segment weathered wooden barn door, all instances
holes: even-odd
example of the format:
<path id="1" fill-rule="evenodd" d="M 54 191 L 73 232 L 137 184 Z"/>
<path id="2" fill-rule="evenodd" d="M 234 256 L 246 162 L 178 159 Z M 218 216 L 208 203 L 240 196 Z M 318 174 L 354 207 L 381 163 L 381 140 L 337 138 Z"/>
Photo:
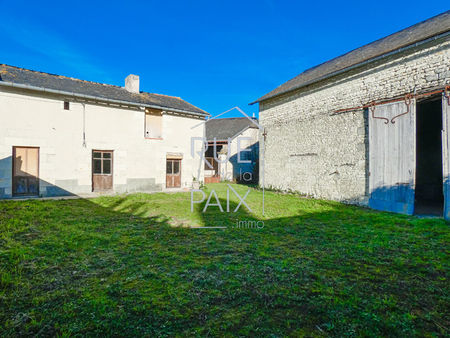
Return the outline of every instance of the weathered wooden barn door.
<path id="1" fill-rule="evenodd" d="M 14 196 L 37 195 L 39 194 L 39 147 L 13 147 L 13 170 L 12 180 L 13 194 Z"/>
<path id="2" fill-rule="evenodd" d="M 113 189 L 113 151 L 93 150 L 92 155 L 92 191 L 107 191 Z"/>
<path id="3" fill-rule="evenodd" d="M 450 98 L 443 95 L 442 103 L 443 125 L 442 135 L 443 167 L 443 176 L 444 210 L 444 218 L 448 220 L 450 217 L 450 153 L 449 155 L 450 147 Z"/>
<path id="4" fill-rule="evenodd" d="M 415 120 L 415 99 L 409 101 L 403 101 L 375 106 L 375 109 L 369 109 L 369 185 L 370 192 L 369 205 L 373 209 L 410 214 L 414 213 L 414 189 L 416 161 L 415 156 L 416 141 Z"/>

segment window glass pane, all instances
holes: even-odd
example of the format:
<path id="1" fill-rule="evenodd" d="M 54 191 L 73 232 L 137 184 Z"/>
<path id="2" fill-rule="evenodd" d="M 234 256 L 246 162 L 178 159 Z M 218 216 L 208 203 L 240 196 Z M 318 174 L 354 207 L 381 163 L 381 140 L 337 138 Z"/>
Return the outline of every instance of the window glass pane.
<path id="1" fill-rule="evenodd" d="M 174 166 L 173 173 L 175 174 L 179 174 L 180 165 L 180 161 L 175 161 L 173 162 Z"/>
<path id="2" fill-rule="evenodd" d="M 166 172 L 167 174 L 171 174 L 172 172 L 172 161 L 168 160 L 167 159 L 166 166 Z"/>
<path id="3" fill-rule="evenodd" d="M 205 157 L 204 170 L 212 170 L 212 168 L 210 168 L 206 162 L 207 162 L 212 165 L 213 161 L 212 163 L 213 159 L 209 157 L 207 157 L 206 159 Z"/>
<path id="4" fill-rule="evenodd" d="M 111 153 L 103 153 L 103 158 L 111 158 Z"/>
<path id="5" fill-rule="evenodd" d="M 111 174 L 111 160 L 103 160 L 103 174 Z"/>
<path id="6" fill-rule="evenodd" d="M 101 153 L 99 152 L 94 152 L 93 155 L 94 158 L 101 158 Z"/>
<path id="7" fill-rule="evenodd" d="M 93 162 L 93 170 L 94 174 L 101 174 L 101 160 L 99 159 L 94 159 Z"/>
<path id="8" fill-rule="evenodd" d="M 35 178 L 29 178 L 28 181 L 28 193 L 35 194 L 39 193 L 38 192 L 38 180 Z"/>

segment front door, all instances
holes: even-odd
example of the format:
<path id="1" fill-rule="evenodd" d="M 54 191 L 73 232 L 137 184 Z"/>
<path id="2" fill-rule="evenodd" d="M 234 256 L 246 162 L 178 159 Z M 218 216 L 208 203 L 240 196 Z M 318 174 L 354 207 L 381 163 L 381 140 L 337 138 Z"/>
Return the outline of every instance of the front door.
<path id="1" fill-rule="evenodd" d="M 166 162 L 166 187 L 169 188 L 176 188 L 181 187 L 181 160 L 179 159 L 167 159 Z"/>
<path id="2" fill-rule="evenodd" d="M 93 150 L 92 155 L 92 181 L 93 191 L 107 191 L 113 189 L 113 151 Z"/>
<path id="3" fill-rule="evenodd" d="M 12 178 L 13 194 L 15 196 L 22 196 L 39 195 L 39 147 L 13 147 L 13 174 Z"/>

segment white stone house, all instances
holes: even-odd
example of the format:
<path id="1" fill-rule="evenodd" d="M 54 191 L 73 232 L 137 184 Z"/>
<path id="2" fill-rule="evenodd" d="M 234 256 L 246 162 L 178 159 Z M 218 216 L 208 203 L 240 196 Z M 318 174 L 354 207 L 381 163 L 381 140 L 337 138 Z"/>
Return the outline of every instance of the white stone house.
<path id="1" fill-rule="evenodd" d="M 450 10 L 437 16 L 364 46 L 303 72 L 252 103 L 259 103 L 260 123 L 265 131 L 265 186 L 295 191 L 314 197 L 366 205 L 377 209 L 410 214 L 438 214 L 450 219 L 450 156 Z"/>
<path id="2" fill-rule="evenodd" d="M 82 195 L 100 192 L 101 193 L 149 192 L 190 188 L 194 177 L 201 181 L 203 173 L 203 162 L 191 156 L 191 137 L 203 137 L 204 127 L 190 128 L 205 119 L 208 113 L 177 97 L 141 92 L 139 88 L 139 76 L 131 75 L 126 78 L 125 87 L 121 87 L 85 81 L 0 64 L 0 197 Z"/>
<path id="3" fill-rule="evenodd" d="M 235 117 L 233 118 L 219 118 L 206 121 L 206 138 L 208 145 L 205 155 L 205 160 L 211 165 L 205 164 L 204 169 L 205 183 L 212 183 L 222 181 L 230 181 L 242 183 L 253 183 L 258 182 L 259 154 L 259 132 L 257 119 L 244 117 Z"/>

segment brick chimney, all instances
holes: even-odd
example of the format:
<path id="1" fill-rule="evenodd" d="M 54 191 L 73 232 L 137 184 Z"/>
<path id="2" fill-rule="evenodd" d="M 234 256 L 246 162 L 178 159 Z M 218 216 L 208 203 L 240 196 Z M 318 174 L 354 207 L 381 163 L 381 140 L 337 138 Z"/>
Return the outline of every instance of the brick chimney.
<path id="1" fill-rule="evenodd" d="M 130 92 L 133 93 L 139 93 L 139 76 L 137 75 L 131 74 L 127 76 L 125 80 L 125 89 Z"/>

